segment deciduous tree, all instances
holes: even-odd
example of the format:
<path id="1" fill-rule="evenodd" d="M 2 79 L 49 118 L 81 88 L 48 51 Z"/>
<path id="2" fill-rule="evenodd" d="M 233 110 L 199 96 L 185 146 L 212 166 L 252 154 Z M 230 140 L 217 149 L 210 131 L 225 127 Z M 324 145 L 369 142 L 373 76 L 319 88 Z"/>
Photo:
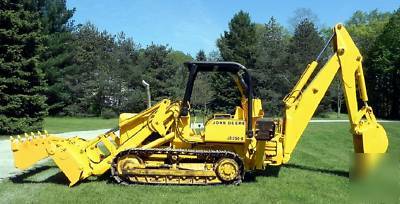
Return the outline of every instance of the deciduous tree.
<path id="1" fill-rule="evenodd" d="M 365 64 L 368 66 L 368 72 L 367 79 L 371 103 L 375 107 L 375 111 L 378 116 L 387 118 L 398 119 L 400 118 L 400 110 L 399 106 L 400 102 L 400 37 L 400 9 L 398 9 L 392 16 L 380 35 L 377 38 L 369 53 L 369 56 Z"/>

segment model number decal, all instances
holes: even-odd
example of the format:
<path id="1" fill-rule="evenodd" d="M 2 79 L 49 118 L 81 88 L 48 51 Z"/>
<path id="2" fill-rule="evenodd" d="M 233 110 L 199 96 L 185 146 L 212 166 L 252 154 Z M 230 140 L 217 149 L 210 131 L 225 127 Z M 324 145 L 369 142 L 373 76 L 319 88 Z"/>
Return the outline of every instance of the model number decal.
<path id="1" fill-rule="evenodd" d="M 241 141 L 245 138 L 242 137 L 236 136 L 229 136 L 228 135 L 227 140 L 236 141 Z"/>

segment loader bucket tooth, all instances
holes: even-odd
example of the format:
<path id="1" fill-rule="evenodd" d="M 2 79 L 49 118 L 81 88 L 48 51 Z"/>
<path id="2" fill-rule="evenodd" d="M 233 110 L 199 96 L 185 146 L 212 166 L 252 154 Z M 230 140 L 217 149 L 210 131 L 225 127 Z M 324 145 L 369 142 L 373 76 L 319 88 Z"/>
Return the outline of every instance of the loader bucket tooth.
<path id="1" fill-rule="evenodd" d="M 25 133 L 25 137 L 23 140 L 20 136 L 16 137 L 19 139 L 11 141 L 11 148 L 13 153 L 15 165 L 18 168 L 22 170 L 26 169 L 34 164 L 38 161 L 48 157 L 48 153 L 46 150 L 48 141 L 38 138 L 31 138 L 26 134 Z"/>

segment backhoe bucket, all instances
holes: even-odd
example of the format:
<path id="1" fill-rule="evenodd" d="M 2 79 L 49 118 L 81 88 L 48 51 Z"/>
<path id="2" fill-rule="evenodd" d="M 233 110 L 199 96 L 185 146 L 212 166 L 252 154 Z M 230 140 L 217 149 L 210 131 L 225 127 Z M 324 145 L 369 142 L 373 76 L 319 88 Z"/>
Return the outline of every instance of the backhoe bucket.
<path id="1" fill-rule="evenodd" d="M 352 177 L 358 178 L 362 178 L 368 175 L 377 167 L 381 157 L 386 153 L 388 146 L 388 140 L 387 135 L 384 129 L 381 125 L 374 121 L 375 122 L 369 122 L 363 123 L 360 127 L 357 132 L 362 134 L 354 134 L 353 137 L 354 148 L 355 150 L 354 166 L 352 170 Z"/>
<path id="2" fill-rule="evenodd" d="M 24 170 L 30 167 L 37 162 L 50 156 L 65 175 L 66 175 L 70 182 L 70 186 L 74 184 L 80 180 L 89 176 L 91 172 L 84 172 L 84 171 L 89 163 L 87 157 L 80 151 L 82 147 L 86 146 L 87 142 L 84 140 L 76 137 L 67 139 L 47 134 L 47 132 L 43 133 L 38 132 L 37 134 L 31 133 L 30 135 L 26 134 L 24 137 L 11 138 L 11 148 L 13 153 L 15 165 L 18 169 Z"/>
<path id="3" fill-rule="evenodd" d="M 376 123 L 371 123 L 369 124 L 363 124 L 360 130 L 362 134 L 356 135 L 358 134 L 354 134 L 353 137 L 354 148 L 356 153 L 360 153 L 375 154 L 386 153 L 388 146 L 388 140 L 386 132 L 382 126 L 380 124 Z"/>

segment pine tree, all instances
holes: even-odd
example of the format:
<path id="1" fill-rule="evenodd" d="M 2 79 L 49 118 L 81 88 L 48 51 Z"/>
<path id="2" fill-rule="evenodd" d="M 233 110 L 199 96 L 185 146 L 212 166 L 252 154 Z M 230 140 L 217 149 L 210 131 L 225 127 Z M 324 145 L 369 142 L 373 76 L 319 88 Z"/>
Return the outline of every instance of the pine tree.
<path id="1" fill-rule="evenodd" d="M 289 54 L 288 64 L 289 64 L 290 73 L 292 73 L 291 84 L 294 85 L 307 65 L 309 63 L 313 60 L 315 60 L 317 55 L 322 49 L 324 42 L 322 38 L 319 34 L 317 29 L 313 23 L 306 19 L 299 23 L 295 29 L 294 35 L 290 41 L 287 51 Z"/>
<path id="2" fill-rule="evenodd" d="M 210 83 L 211 84 L 212 83 L 210 75 L 211 73 L 199 72 L 201 73 L 198 73 L 194 84 L 193 91 L 191 99 L 191 106 L 201 111 L 204 115 L 207 114 L 207 107 L 213 96 L 213 94 Z M 207 61 L 207 58 L 204 51 L 200 50 L 196 55 L 196 61 Z"/>
<path id="3" fill-rule="evenodd" d="M 187 70 L 183 66 L 183 62 L 193 60 L 191 57 L 179 51 L 175 51 L 167 46 L 163 45 L 158 45 L 152 44 L 142 51 L 140 56 L 139 61 L 140 66 L 143 71 L 143 79 L 149 82 L 150 86 L 155 88 L 151 88 L 151 94 L 155 101 L 159 101 L 163 99 L 168 98 L 174 100 L 178 99 L 182 99 L 184 90 L 183 87 L 187 85 L 185 82 Z"/>
<path id="4" fill-rule="evenodd" d="M 126 38 L 124 34 L 112 35 L 105 31 L 101 32 L 92 24 L 87 24 L 80 27 L 77 31 L 73 33 L 74 37 L 73 45 L 77 51 L 73 54 L 73 64 L 64 68 L 64 81 L 66 86 L 72 95 L 68 100 L 68 105 L 63 110 L 69 115 L 101 115 L 105 112 L 109 115 L 114 112 L 138 110 L 136 107 L 144 107 L 139 104 L 134 106 L 129 100 L 137 95 L 133 89 L 137 87 L 141 87 L 141 81 L 138 77 L 141 73 L 137 66 L 138 51 L 132 39 Z"/>
<path id="5" fill-rule="evenodd" d="M 262 36 L 260 36 L 260 40 L 254 77 L 257 79 L 256 90 L 257 96 L 266 102 L 263 103 L 264 109 L 268 114 L 275 115 L 279 115 L 283 109 L 281 100 L 288 92 L 290 88 L 287 82 L 285 67 L 283 65 L 287 55 L 286 47 L 287 47 L 285 32 L 284 28 L 272 17 L 271 17 L 268 23 L 264 26 L 264 31 Z"/>
<path id="6" fill-rule="evenodd" d="M 144 80 L 148 82 L 152 88 L 151 89 L 151 95 L 154 101 L 159 101 L 166 98 L 171 98 L 174 94 L 172 90 L 167 90 L 170 88 L 167 83 L 168 79 L 173 77 L 175 74 L 175 70 L 169 69 L 168 63 L 169 63 L 167 59 L 168 55 L 172 50 L 166 46 L 162 45 L 158 45 L 152 44 L 145 49 L 142 54 L 139 63 L 143 70 L 144 75 L 143 76 Z"/>
<path id="7" fill-rule="evenodd" d="M 248 13 L 240 11 L 232 18 L 229 24 L 229 31 L 225 31 L 223 36 L 218 39 L 217 44 L 222 58 L 226 61 L 234 61 L 240 63 L 250 69 L 255 67 L 257 37 L 256 39 L 256 25 L 252 23 Z M 232 78 L 226 73 L 218 73 L 213 76 L 211 85 L 215 93 L 211 105 L 214 110 L 228 112 L 233 112 L 236 105 L 240 104 L 240 95 Z"/>
<path id="8" fill-rule="evenodd" d="M 219 37 L 221 38 L 217 40 L 217 45 L 221 54 L 222 58 L 227 61 L 235 61 L 242 64 L 248 68 L 254 68 L 257 38 L 256 37 L 256 24 L 251 21 L 249 14 L 243 11 L 239 11 L 231 20 L 229 24 L 229 31 L 225 31 L 223 36 Z"/>
<path id="9" fill-rule="evenodd" d="M 193 61 L 193 58 L 191 56 L 180 51 L 172 50 L 167 56 L 167 69 L 172 70 L 170 71 L 175 73 L 173 74 L 175 75 L 166 77 L 166 84 L 168 92 L 172 93 L 173 94 L 171 98 L 173 100 L 182 100 L 184 95 L 185 90 L 188 77 L 188 71 L 187 67 L 184 66 L 184 62 L 191 61 Z"/>
<path id="10" fill-rule="evenodd" d="M 38 66 L 44 71 L 45 77 L 48 87 L 45 93 L 47 98 L 46 102 L 49 106 L 49 115 L 59 115 L 66 114 L 62 111 L 66 106 L 70 105 L 71 99 L 71 92 L 66 85 L 65 79 L 66 69 L 73 64 L 74 54 L 76 51 L 74 46 L 73 48 L 73 35 L 69 32 L 63 32 L 59 33 L 55 33 L 48 36 L 45 42 L 47 48 L 45 52 L 41 55 L 41 61 Z"/>
<path id="11" fill-rule="evenodd" d="M 202 50 L 200 50 L 196 55 L 196 61 L 207 61 L 207 58 L 204 51 Z"/>
<path id="12" fill-rule="evenodd" d="M 44 72 L 46 81 L 48 85 L 48 88 L 46 92 L 47 100 L 46 102 L 49 106 L 49 115 L 65 114 L 63 111 L 64 107 L 70 105 L 71 90 L 68 89 L 64 80 L 65 70 L 67 67 L 72 65 L 73 61 L 73 56 L 76 51 L 73 45 L 72 25 L 69 21 L 73 16 L 75 9 L 67 9 L 66 4 L 66 0 L 37 0 L 35 6 L 40 15 L 40 19 L 43 26 L 43 33 L 47 36 L 44 43 L 47 48 L 40 58 L 41 58 L 39 65 Z"/>
<path id="13" fill-rule="evenodd" d="M 322 49 L 325 43 L 322 38 L 314 24 L 310 20 L 306 19 L 299 23 L 295 29 L 294 34 L 289 43 L 287 51 L 288 52 L 287 65 L 288 66 L 286 75 L 284 76 L 288 76 L 289 87 L 293 87 L 299 79 L 308 64 L 314 60 L 316 60 L 316 57 Z M 317 109 L 317 114 L 329 111 L 331 111 L 331 99 L 328 97 L 331 93 L 327 93 Z"/>
<path id="14" fill-rule="evenodd" d="M 40 130 L 42 127 L 43 118 L 46 114 L 46 106 L 45 102 L 46 98 L 43 95 L 46 85 L 43 79 L 44 75 L 37 65 L 37 60 L 43 47 L 42 44 L 43 37 L 41 31 L 41 27 L 38 13 L 31 9 L 31 5 L 20 1 L 6 0 L 0 3 L 1 7 L 0 16 L 0 102 L 0 134 L 12 134 L 36 130 Z"/>

